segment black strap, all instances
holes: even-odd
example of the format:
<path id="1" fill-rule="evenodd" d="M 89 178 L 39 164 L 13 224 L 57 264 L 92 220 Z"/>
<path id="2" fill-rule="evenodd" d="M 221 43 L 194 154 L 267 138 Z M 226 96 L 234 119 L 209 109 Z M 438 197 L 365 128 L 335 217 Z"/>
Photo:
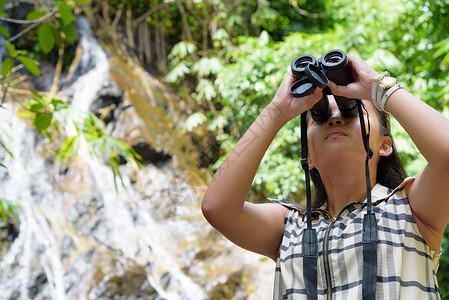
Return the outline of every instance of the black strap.
<path id="1" fill-rule="evenodd" d="M 305 172 L 306 182 L 307 212 L 306 213 L 307 228 L 303 232 L 302 248 L 303 260 L 303 274 L 307 296 L 307 300 L 317 300 L 317 268 L 318 246 L 317 235 L 315 229 L 312 228 L 311 205 L 311 195 L 310 178 L 308 160 L 307 125 L 307 112 L 301 113 L 301 166 Z"/>
<path id="2" fill-rule="evenodd" d="M 377 270 L 377 221 L 375 215 L 372 211 L 371 186 L 369 167 L 369 159 L 373 156 L 373 152 L 369 146 L 369 139 L 370 125 L 368 117 L 368 132 L 367 134 L 362 108 L 367 111 L 361 100 L 356 100 L 357 102 L 362 138 L 364 147 L 367 154 L 365 162 L 365 169 L 367 196 L 367 213 L 364 217 L 363 228 L 363 269 L 362 294 L 364 300 L 375 300 L 376 292 Z M 303 274 L 307 296 L 307 300 L 317 300 L 317 265 L 318 247 L 316 231 L 312 228 L 311 209 L 311 196 L 309 166 L 307 157 L 308 153 L 307 136 L 307 111 L 301 114 L 301 165 L 305 173 L 306 183 L 307 210 L 306 215 L 307 227 L 304 231 L 302 244 L 303 260 Z"/>
<path id="3" fill-rule="evenodd" d="M 364 300 L 375 300 L 376 293 L 377 271 L 377 221 L 375 215 L 372 211 L 371 186 L 369 167 L 369 159 L 373 156 L 373 151 L 369 147 L 369 133 L 366 133 L 365 121 L 364 120 L 362 108 L 366 110 L 361 100 L 357 100 L 358 110 L 361 127 L 363 143 L 367 154 L 365 162 L 366 190 L 367 188 L 367 212 L 364 217 L 363 226 L 363 233 L 362 237 L 363 243 L 363 269 L 362 294 Z M 370 124 L 368 118 L 368 132 Z"/>

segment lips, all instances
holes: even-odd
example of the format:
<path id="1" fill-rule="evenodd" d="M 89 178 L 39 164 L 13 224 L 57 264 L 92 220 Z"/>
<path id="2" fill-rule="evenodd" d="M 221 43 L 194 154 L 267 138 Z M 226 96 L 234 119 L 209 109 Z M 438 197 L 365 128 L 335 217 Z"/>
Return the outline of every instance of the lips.
<path id="1" fill-rule="evenodd" d="M 325 140 L 332 138 L 335 138 L 341 136 L 347 136 L 347 135 L 342 129 L 336 128 L 332 128 L 334 129 L 330 129 L 326 135 Z"/>

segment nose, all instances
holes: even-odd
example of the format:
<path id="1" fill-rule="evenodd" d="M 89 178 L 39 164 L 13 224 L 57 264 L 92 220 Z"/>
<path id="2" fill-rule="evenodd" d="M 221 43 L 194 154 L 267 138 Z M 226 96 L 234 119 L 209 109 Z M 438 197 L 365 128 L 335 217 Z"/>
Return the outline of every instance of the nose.
<path id="1" fill-rule="evenodd" d="M 331 116 L 327 121 L 327 125 L 330 126 L 341 125 L 345 125 L 345 121 L 341 114 L 340 110 L 339 110 L 337 105 L 335 101 L 332 96 L 332 99 L 329 99 L 329 102 L 330 108 L 332 112 Z"/>
<path id="2" fill-rule="evenodd" d="M 327 122 L 327 124 L 328 126 L 343 125 L 345 124 L 343 119 L 342 119 L 340 115 L 340 117 L 336 117 L 332 116 Z"/>

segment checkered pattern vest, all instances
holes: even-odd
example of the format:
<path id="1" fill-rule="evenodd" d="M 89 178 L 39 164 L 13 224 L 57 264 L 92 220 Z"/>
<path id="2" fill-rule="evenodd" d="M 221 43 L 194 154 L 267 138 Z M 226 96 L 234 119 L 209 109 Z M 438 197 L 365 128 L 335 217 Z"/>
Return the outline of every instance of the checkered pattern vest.
<path id="1" fill-rule="evenodd" d="M 372 191 L 373 208 L 378 224 L 378 260 L 376 294 L 376 299 L 440 299 L 436 275 L 441 252 L 431 251 L 420 234 L 412 215 L 411 209 L 404 189 L 402 189 L 406 181 L 393 191 L 379 184 L 375 185 Z M 363 250 L 362 235 L 363 216 L 366 212 L 366 201 L 348 204 L 335 219 L 326 211 L 327 205 L 313 210 L 313 228 L 317 231 L 318 240 L 317 293 L 319 299 L 362 299 Z M 303 264 L 301 243 L 303 230 L 306 226 L 304 209 L 294 203 L 270 199 L 274 202 L 289 208 L 284 221 L 285 227 L 276 265 L 274 291 L 274 299 L 306 299 L 306 294 L 302 268 Z"/>

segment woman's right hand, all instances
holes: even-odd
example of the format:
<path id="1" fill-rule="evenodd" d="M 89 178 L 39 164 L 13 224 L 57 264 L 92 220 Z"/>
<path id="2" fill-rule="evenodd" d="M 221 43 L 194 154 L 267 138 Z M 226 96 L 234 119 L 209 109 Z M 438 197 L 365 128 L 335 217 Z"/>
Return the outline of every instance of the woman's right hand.
<path id="1" fill-rule="evenodd" d="M 289 72 L 283 80 L 278 89 L 271 103 L 275 105 L 277 110 L 280 110 L 283 114 L 279 114 L 285 123 L 301 114 L 306 111 L 312 108 L 323 96 L 323 92 L 321 88 L 316 88 L 314 92 L 307 96 L 300 98 L 296 98 L 291 95 L 290 90 L 291 85 L 297 80 L 290 70 Z"/>

